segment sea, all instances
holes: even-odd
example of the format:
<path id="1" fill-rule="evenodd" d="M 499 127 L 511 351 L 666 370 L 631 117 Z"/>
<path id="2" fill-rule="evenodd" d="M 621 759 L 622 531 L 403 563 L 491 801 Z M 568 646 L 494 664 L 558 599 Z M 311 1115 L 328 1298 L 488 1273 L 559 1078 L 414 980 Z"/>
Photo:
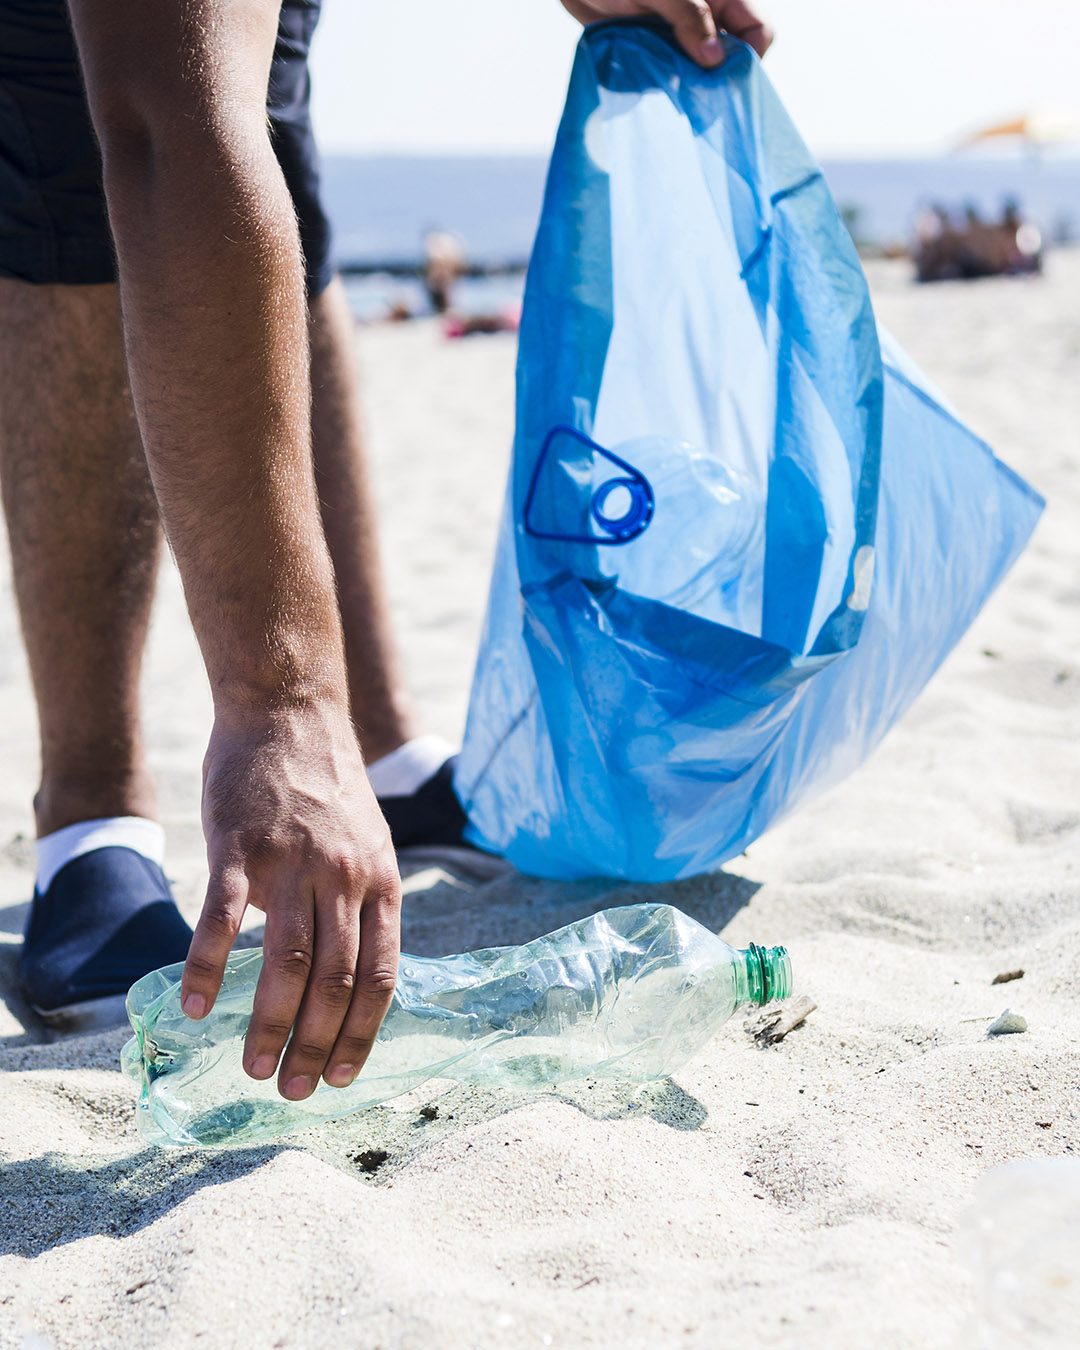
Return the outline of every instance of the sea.
<path id="1" fill-rule="evenodd" d="M 455 295 L 455 309 L 472 313 L 503 308 L 518 299 L 542 200 L 547 161 L 543 156 L 337 156 L 323 159 L 324 195 L 334 227 L 338 262 L 346 273 L 352 307 L 359 318 L 380 318 L 392 304 L 422 314 L 427 304 L 420 281 L 406 273 L 422 259 L 424 237 L 433 230 L 457 234 L 471 263 L 485 274 L 464 279 Z M 989 220 L 997 217 L 1006 199 L 1016 199 L 1026 217 L 1038 225 L 1048 245 L 1080 238 L 1080 155 L 1040 153 L 986 155 L 968 152 L 935 158 L 824 161 L 822 167 L 835 199 L 859 245 L 868 249 L 899 246 L 909 237 L 914 213 L 928 204 L 940 204 L 958 216 L 971 205 Z"/>

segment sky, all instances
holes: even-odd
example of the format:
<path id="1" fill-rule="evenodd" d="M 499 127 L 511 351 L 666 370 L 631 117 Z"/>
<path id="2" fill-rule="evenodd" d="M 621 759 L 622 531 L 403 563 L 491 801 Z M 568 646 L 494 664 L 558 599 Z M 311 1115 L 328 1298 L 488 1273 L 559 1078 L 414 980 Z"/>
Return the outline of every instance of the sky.
<path id="1" fill-rule="evenodd" d="M 759 8 L 778 34 L 765 65 L 805 139 L 820 157 L 934 154 L 950 149 L 969 132 L 1039 106 L 1074 108 L 1079 104 L 1080 2 L 1076 0 L 761 0 Z M 312 58 L 314 118 L 323 152 L 547 153 L 551 148 L 579 27 L 555 0 L 326 0 Z"/>

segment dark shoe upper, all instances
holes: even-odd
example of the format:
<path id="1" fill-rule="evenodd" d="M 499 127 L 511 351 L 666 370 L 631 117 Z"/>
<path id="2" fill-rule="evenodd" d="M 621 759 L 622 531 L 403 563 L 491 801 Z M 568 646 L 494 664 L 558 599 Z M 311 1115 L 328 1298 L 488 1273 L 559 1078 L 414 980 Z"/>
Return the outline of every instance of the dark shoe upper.
<path id="1" fill-rule="evenodd" d="M 185 959 L 192 933 L 176 906 L 168 880 L 160 866 L 125 846 L 106 846 L 75 857 L 57 872 L 43 895 L 35 891 L 20 958 L 23 983 L 33 1007 L 47 1015 L 76 1005 L 125 995 L 132 984 L 150 971 Z M 464 837 L 467 818 L 452 786 L 455 758 L 451 758 L 413 794 L 379 798 L 396 849 L 415 847 L 472 847 Z"/>
<path id="2" fill-rule="evenodd" d="M 90 851 L 71 860 L 57 872 L 43 895 L 35 891 L 21 957 L 21 974 L 27 994 L 36 1009 L 48 1013 L 74 1005 L 121 995 L 138 979 L 153 970 L 185 959 L 192 933 L 176 906 L 169 883 L 160 866 L 133 850 L 117 845 Z"/>
<path id="3" fill-rule="evenodd" d="M 472 847 L 464 837 L 467 818 L 453 788 L 453 778 L 456 756 L 451 756 L 435 774 L 410 795 L 379 797 L 379 804 L 388 823 L 395 849 L 419 846 L 443 846 Z"/>

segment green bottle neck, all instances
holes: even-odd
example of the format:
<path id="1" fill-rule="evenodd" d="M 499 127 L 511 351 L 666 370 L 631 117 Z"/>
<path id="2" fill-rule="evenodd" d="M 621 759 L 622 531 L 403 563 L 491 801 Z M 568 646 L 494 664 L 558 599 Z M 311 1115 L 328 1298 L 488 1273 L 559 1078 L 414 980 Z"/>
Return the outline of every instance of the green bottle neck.
<path id="1" fill-rule="evenodd" d="M 748 949 L 737 951 L 735 964 L 737 1005 L 750 1004 L 761 1006 L 771 1001 L 783 999 L 789 996 L 792 986 L 791 964 L 786 949 L 781 946 L 765 948 L 752 943 Z"/>

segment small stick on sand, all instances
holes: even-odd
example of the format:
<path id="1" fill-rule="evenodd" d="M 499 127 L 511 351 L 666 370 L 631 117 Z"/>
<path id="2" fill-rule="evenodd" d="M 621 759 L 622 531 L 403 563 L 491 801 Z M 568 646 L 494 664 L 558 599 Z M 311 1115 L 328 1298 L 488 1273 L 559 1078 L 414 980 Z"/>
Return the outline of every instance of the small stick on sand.
<path id="1" fill-rule="evenodd" d="M 759 1027 L 753 1033 L 758 1042 L 765 1045 L 775 1044 L 803 1022 L 817 1007 L 816 1002 L 807 995 L 800 995 L 785 1002 L 776 1010 L 768 1015 Z"/>

